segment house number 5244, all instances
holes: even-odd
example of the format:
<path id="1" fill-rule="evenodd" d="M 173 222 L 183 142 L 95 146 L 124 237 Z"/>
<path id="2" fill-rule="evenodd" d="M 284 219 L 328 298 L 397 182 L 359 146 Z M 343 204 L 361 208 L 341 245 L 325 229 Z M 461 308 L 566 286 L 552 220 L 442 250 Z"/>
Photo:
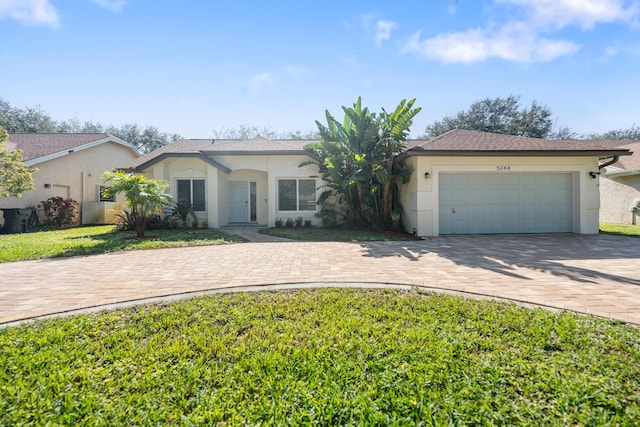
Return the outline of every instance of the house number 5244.
<path id="1" fill-rule="evenodd" d="M 511 167 L 507 165 L 498 165 L 497 167 L 496 165 L 496 170 L 499 171 L 510 171 L 511 169 Z"/>

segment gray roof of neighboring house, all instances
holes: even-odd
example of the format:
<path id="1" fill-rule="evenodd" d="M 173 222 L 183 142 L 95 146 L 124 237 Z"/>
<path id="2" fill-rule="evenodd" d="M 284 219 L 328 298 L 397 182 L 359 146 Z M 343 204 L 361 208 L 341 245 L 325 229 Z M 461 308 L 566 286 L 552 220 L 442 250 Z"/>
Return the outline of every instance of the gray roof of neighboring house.
<path id="1" fill-rule="evenodd" d="M 23 161 L 28 164 L 35 164 L 41 161 L 49 160 L 63 154 L 68 154 L 70 150 L 77 150 L 87 148 L 107 142 L 114 142 L 125 146 L 137 153 L 134 147 L 129 144 L 125 141 L 111 135 L 104 133 L 17 133 L 9 135 L 8 143 L 5 143 L 5 148 L 10 149 L 18 149 L 22 150 Z"/>
<path id="2" fill-rule="evenodd" d="M 183 139 L 162 147 L 131 162 L 125 167 L 129 170 L 141 170 L 167 157 L 197 157 L 223 170 L 229 169 L 206 156 L 212 154 L 221 155 L 312 155 L 303 147 L 314 141 L 302 140 L 271 140 L 261 139 L 237 140 L 192 139 Z"/>
<path id="3" fill-rule="evenodd" d="M 407 150 L 399 157 L 403 158 L 416 155 L 531 155 L 598 155 L 602 157 L 610 157 L 616 155 L 626 155 L 630 154 L 626 149 L 588 143 L 578 140 L 549 140 L 543 139 L 474 131 L 470 130 L 452 130 L 430 140 L 418 140 L 412 141 Z"/>

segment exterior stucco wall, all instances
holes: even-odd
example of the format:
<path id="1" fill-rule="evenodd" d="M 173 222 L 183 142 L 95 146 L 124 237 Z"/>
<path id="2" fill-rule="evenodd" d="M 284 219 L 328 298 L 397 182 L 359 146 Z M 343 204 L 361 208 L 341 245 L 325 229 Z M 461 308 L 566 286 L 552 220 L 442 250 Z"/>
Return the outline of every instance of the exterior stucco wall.
<path id="1" fill-rule="evenodd" d="M 609 177 L 601 175 L 600 180 L 601 207 L 600 212 L 600 221 L 605 222 L 624 224 L 633 224 L 633 212 L 629 211 L 634 199 L 640 199 L 640 175 L 634 175 L 613 177 Z M 636 224 L 640 223 L 640 218 L 636 214 Z"/>
<path id="2" fill-rule="evenodd" d="M 538 172 L 571 172 L 573 177 L 574 211 L 574 233 L 587 234 L 598 233 L 599 188 L 597 180 L 589 178 L 589 171 L 598 171 L 597 157 L 487 157 L 429 156 L 414 156 L 406 159 L 405 163 L 413 172 L 408 184 L 401 186 L 401 201 L 403 205 L 403 225 L 409 233 L 415 228 L 419 236 L 439 236 L 439 200 L 438 189 L 440 172 L 497 172 L 500 166 L 508 166 L 510 170 L 499 173 Z M 429 173 L 429 179 L 425 178 L 425 173 Z"/>
<path id="3" fill-rule="evenodd" d="M 58 196 L 72 199 L 79 203 L 81 224 L 89 224 L 106 223 L 110 222 L 112 208 L 119 208 L 124 200 L 118 195 L 117 203 L 99 202 L 99 186 L 103 184 L 102 176 L 105 171 L 110 171 L 138 157 L 136 153 L 123 145 L 112 142 L 107 142 L 90 148 L 71 152 L 64 156 L 36 164 L 37 171 L 33 174 L 35 189 L 25 193 L 20 198 L 12 197 L 0 199 L 0 208 L 22 208 L 39 205 L 43 201 L 49 198 Z"/>
<path id="4" fill-rule="evenodd" d="M 315 218 L 315 212 L 279 212 L 277 208 L 277 180 L 284 178 L 305 178 L 318 175 L 317 167 L 311 165 L 300 168 L 300 164 L 309 160 L 309 156 L 299 155 L 218 155 L 210 158 L 232 170 L 227 173 L 197 158 L 167 158 L 143 171 L 142 175 L 150 178 L 167 180 L 170 184 L 168 191 L 172 196 L 176 197 L 176 180 L 186 178 L 205 179 L 206 198 L 207 208 L 206 212 L 197 213 L 200 221 L 207 221 L 209 227 L 219 227 L 229 224 L 229 183 L 235 181 L 256 181 L 257 222 L 262 225 L 274 226 L 276 219 L 296 218 L 300 216 L 319 225 L 319 219 Z"/>

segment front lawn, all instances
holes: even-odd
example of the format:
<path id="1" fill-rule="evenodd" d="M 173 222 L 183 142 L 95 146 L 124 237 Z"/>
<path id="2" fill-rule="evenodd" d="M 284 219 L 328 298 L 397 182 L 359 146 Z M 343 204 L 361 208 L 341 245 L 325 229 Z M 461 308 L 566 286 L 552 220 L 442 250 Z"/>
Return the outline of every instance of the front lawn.
<path id="1" fill-rule="evenodd" d="M 640 237 L 640 225 L 619 224 L 607 223 L 600 223 L 600 232 L 605 234 L 620 235 L 625 236 Z"/>
<path id="2" fill-rule="evenodd" d="M 478 301 L 418 292 L 342 289 L 318 289 L 244 294 L 213 295 L 175 303 L 148 305 L 102 313 L 46 320 L 0 330 L 0 425 L 321 425 L 636 425 L 640 417 L 640 330 L 616 322 L 573 314 L 532 310 L 496 302 Z"/>
<path id="3" fill-rule="evenodd" d="M 73 228 L 69 229 L 18 234 L 0 235 L 0 262 L 16 261 L 45 258 L 95 254 L 126 250 L 225 244 L 244 240 L 239 237 L 228 234 L 216 229 L 187 229 L 165 230 L 148 230 L 146 234 L 148 238 L 139 240 L 135 238 L 135 232 L 115 232 L 112 225 Z"/>
<path id="4" fill-rule="evenodd" d="M 420 239 L 410 234 L 404 233 L 339 228 L 296 227 L 278 227 L 260 230 L 260 233 L 272 236 L 288 238 L 293 240 L 310 241 L 384 241 L 413 240 Z"/>

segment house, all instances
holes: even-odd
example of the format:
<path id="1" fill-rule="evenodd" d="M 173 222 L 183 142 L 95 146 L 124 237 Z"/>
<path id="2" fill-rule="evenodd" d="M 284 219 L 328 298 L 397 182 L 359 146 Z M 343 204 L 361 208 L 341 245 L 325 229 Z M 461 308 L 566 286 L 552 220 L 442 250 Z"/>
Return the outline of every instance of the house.
<path id="1" fill-rule="evenodd" d="M 463 130 L 452 130 L 434 139 L 425 141 L 411 141 L 408 149 L 397 158 L 413 171 L 410 181 L 400 189 L 405 228 L 421 236 L 435 236 L 443 234 L 551 233 L 568 233 L 591 234 L 598 233 L 600 200 L 598 182 L 599 162 L 612 161 L 631 153 L 629 149 L 608 147 L 570 140 L 548 140 Z"/>
<path id="2" fill-rule="evenodd" d="M 601 204 L 600 215 L 600 221 L 605 222 L 624 224 L 640 224 L 640 141 L 630 141 L 616 141 L 617 148 L 630 150 L 634 153 L 630 156 L 621 157 L 617 162 L 604 167 L 599 179 Z"/>
<path id="3" fill-rule="evenodd" d="M 134 147 L 119 138 L 103 133 L 18 133 L 9 135 L 9 140 L 3 144 L 6 149 L 22 149 L 23 160 L 25 164 L 36 167 L 37 171 L 33 175 L 35 188 L 19 197 L 0 198 L 0 209 L 35 207 L 45 200 L 58 196 L 79 202 L 80 224 L 100 224 L 109 223 L 113 216 L 112 209 L 121 206 L 116 200 L 103 198 L 100 191 L 104 184 L 101 178 L 105 171 L 112 170 L 137 158 L 139 154 Z"/>
<path id="4" fill-rule="evenodd" d="M 597 233 L 599 202 L 598 181 L 599 161 L 630 154 L 628 149 L 595 146 L 574 141 L 555 141 L 462 130 L 455 130 L 428 141 L 409 141 L 407 150 L 396 158 L 413 171 L 409 182 L 400 188 L 404 228 L 421 236 L 435 236 L 445 234 L 538 233 Z M 178 141 L 132 161 L 126 169 L 152 178 L 167 180 L 170 184 L 169 191 L 176 200 L 193 205 L 200 223 L 206 222 L 210 228 L 234 224 L 255 224 L 274 227 L 276 220 L 301 217 L 318 225 L 316 200 L 323 189 L 314 155 L 303 148 L 311 141 L 269 140 L 200 140 Z"/>
<path id="5" fill-rule="evenodd" d="M 311 141 L 271 140 L 228 140 L 190 139 L 177 141 L 130 162 L 124 169 L 141 174 L 149 178 L 167 180 L 170 184 L 169 191 L 175 201 L 192 205 L 200 223 L 214 228 L 236 224 L 251 224 L 274 226 L 277 219 L 284 220 L 302 218 L 318 225 L 316 201 L 320 193 L 321 182 L 316 164 L 302 165 L 316 159 L 303 147 Z"/>

